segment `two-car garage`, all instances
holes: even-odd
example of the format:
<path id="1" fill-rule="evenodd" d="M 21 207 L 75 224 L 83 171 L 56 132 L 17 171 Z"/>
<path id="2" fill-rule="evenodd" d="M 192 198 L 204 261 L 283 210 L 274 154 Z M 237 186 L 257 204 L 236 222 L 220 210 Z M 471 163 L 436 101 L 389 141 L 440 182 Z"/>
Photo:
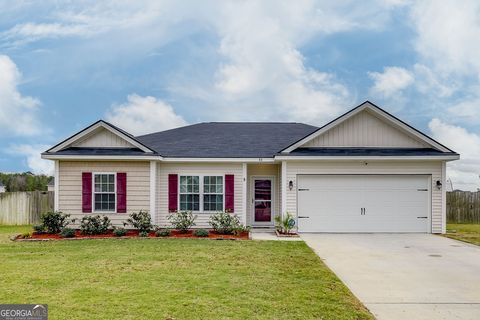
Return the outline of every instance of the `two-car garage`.
<path id="1" fill-rule="evenodd" d="M 431 175 L 413 175 L 363 174 L 353 175 L 305 174 L 297 176 L 298 228 L 299 232 L 373 232 L 404 232 L 431 233 Z"/>

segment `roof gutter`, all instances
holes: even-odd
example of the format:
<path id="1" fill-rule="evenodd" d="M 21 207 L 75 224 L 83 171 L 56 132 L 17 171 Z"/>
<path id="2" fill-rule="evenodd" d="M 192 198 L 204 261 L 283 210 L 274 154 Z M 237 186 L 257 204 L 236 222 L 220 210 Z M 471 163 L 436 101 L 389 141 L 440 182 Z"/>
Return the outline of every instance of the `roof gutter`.
<path id="1" fill-rule="evenodd" d="M 275 156 L 275 160 L 281 161 L 284 160 L 296 160 L 319 161 L 333 161 L 343 160 L 347 161 L 356 160 L 382 160 L 386 161 L 391 160 L 434 160 L 451 161 L 460 159 L 460 157 L 457 153 L 457 155 L 450 155 L 428 156 L 282 156 Z"/>

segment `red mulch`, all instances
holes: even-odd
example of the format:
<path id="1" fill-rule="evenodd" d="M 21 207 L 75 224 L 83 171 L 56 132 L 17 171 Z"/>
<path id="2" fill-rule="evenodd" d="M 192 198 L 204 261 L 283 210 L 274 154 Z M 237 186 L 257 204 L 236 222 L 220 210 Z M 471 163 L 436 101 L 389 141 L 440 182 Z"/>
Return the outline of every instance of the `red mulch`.
<path id="1" fill-rule="evenodd" d="M 93 239 L 97 238 L 101 239 L 106 238 L 132 238 L 139 237 L 138 234 L 139 234 L 138 230 L 127 230 L 126 236 L 122 237 L 115 237 L 111 229 L 106 234 L 98 235 L 86 235 L 82 234 L 80 230 L 75 230 L 75 237 L 71 238 L 64 238 L 57 234 L 37 233 L 33 233 L 30 238 L 23 239 L 20 234 L 15 240 L 52 240 L 75 239 Z M 224 235 L 216 233 L 213 231 L 209 231 L 208 237 L 198 237 L 194 235 L 194 231 L 190 230 L 186 233 L 182 233 L 176 230 L 172 230 L 170 236 L 166 237 L 158 237 L 161 238 L 207 238 L 212 239 L 245 240 L 249 239 L 249 232 L 244 232 L 237 236 L 235 235 Z M 156 238 L 155 232 L 150 232 L 148 238 Z"/>

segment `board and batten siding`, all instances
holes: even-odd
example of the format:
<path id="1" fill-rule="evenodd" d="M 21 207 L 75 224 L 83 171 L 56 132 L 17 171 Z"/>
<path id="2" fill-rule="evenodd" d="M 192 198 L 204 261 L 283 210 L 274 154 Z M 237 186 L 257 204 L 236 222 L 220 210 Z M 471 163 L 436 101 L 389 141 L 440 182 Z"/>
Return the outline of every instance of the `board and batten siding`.
<path id="1" fill-rule="evenodd" d="M 101 128 L 91 133 L 87 136 L 76 142 L 71 145 L 74 147 L 87 147 L 108 148 L 121 147 L 125 148 L 129 148 L 136 147 L 131 144 L 119 136 L 115 134 L 104 128 Z"/>
<path id="2" fill-rule="evenodd" d="M 410 136 L 396 128 L 391 124 L 384 121 L 367 111 L 363 111 L 348 119 L 327 131 L 304 144 L 302 147 L 391 147 L 389 148 L 402 147 L 421 148 L 430 147 L 425 143 L 420 141 L 416 138 Z"/>
<path id="3" fill-rule="evenodd" d="M 251 226 L 253 222 L 253 214 L 254 216 L 252 199 L 253 193 L 252 186 L 253 176 L 274 176 L 274 196 L 273 200 L 274 202 L 272 216 L 273 214 L 272 220 L 277 215 L 281 214 L 280 210 L 281 198 L 281 183 L 280 179 L 281 175 L 281 165 L 277 164 L 248 164 L 247 169 L 247 225 Z"/>
<path id="4" fill-rule="evenodd" d="M 444 228 L 445 218 L 442 209 L 442 190 L 438 190 L 435 185 L 437 180 L 443 181 L 442 172 L 442 161 L 370 161 L 366 166 L 365 161 L 326 162 L 306 161 L 289 161 L 287 168 L 287 181 L 292 181 L 294 185 L 292 190 L 286 189 L 286 203 L 287 211 L 297 216 L 297 175 L 306 174 L 422 174 L 431 175 L 431 213 L 432 233 L 440 233 L 444 232 Z"/>
<path id="5" fill-rule="evenodd" d="M 159 162 L 157 165 L 157 178 L 156 223 L 160 226 L 170 226 L 168 219 L 169 214 L 168 207 L 168 174 L 187 175 L 197 175 L 201 176 L 208 175 L 217 175 L 234 174 L 234 213 L 238 215 L 241 221 L 245 212 L 242 188 L 243 190 L 242 177 L 243 172 L 242 163 L 173 163 Z M 210 228 L 209 221 L 210 217 L 213 213 L 196 212 L 193 214 L 197 215 L 195 228 Z"/>
<path id="6" fill-rule="evenodd" d="M 71 218 L 81 219 L 84 215 L 94 215 L 96 212 L 88 213 L 82 213 L 82 172 L 127 172 L 127 213 L 123 213 L 101 214 L 109 217 L 114 225 L 119 226 L 123 226 L 123 222 L 127 219 L 130 213 L 145 210 L 149 211 L 150 207 L 150 163 L 147 161 L 84 161 L 59 161 L 59 211 L 66 213 L 71 214 Z"/>

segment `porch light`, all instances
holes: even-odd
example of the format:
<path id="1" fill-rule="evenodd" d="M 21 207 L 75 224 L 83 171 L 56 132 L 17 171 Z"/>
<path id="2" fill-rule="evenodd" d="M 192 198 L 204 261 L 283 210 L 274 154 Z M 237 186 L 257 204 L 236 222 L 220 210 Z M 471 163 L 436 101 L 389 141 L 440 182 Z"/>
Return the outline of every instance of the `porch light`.
<path id="1" fill-rule="evenodd" d="M 291 179 L 288 184 L 288 185 L 290 192 L 293 188 L 293 182 Z"/>
<path id="2" fill-rule="evenodd" d="M 442 182 L 439 180 L 436 181 L 436 186 L 439 191 L 442 187 Z"/>

